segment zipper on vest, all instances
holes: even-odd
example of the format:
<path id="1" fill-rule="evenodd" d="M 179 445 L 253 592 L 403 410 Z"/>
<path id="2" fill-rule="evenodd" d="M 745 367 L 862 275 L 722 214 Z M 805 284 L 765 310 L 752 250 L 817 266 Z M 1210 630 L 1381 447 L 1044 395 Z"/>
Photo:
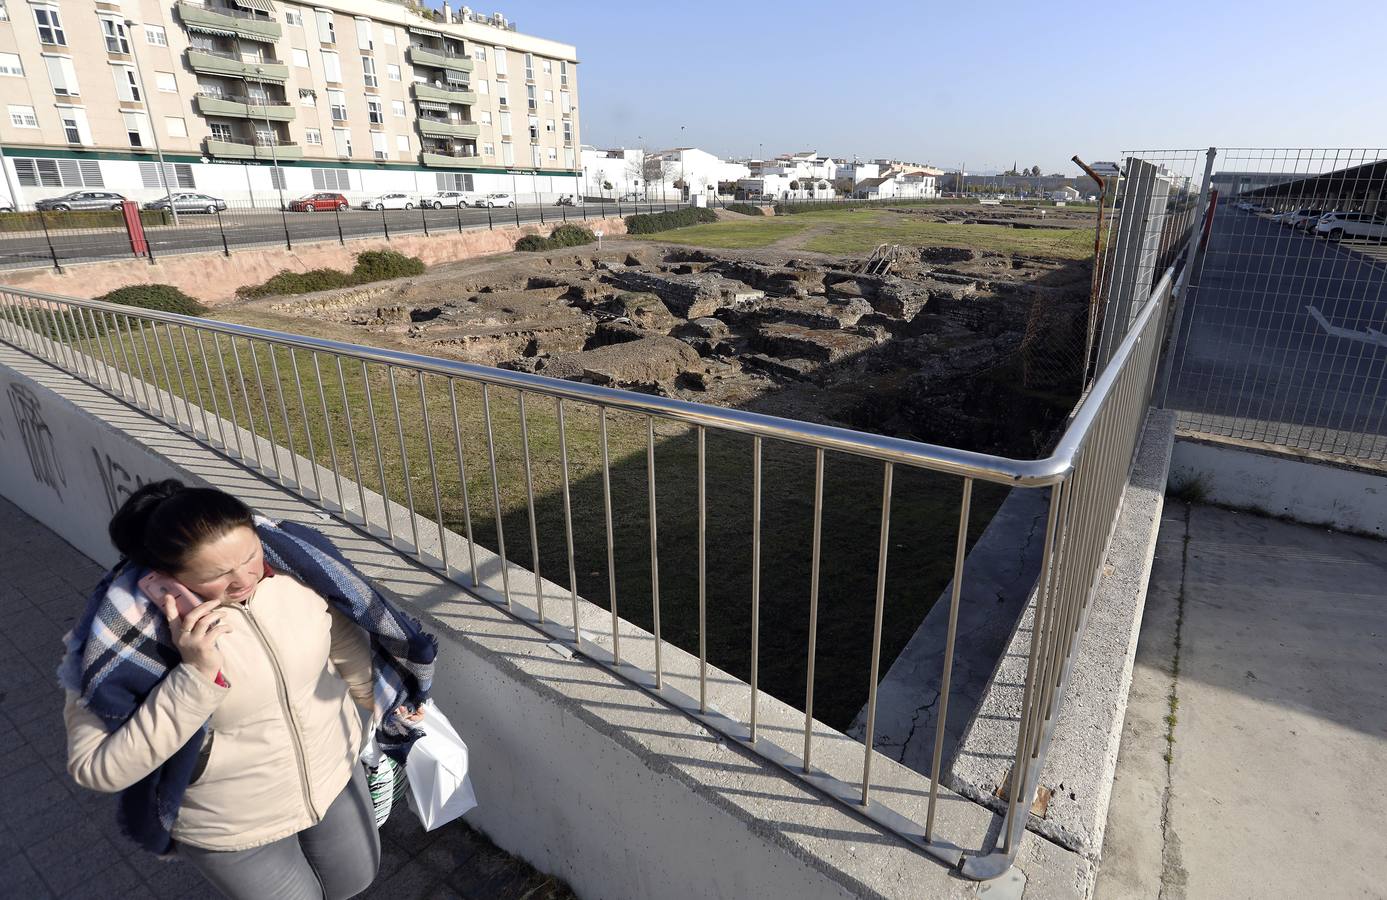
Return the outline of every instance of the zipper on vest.
<path id="1" fill-rule="evenodd" d="M 321 819 L 314 806 L 309 785 L 309 777 L 299 731 L 299 726 L 292 709 L 289 699 L 286 682 L 275 651 L 248 606 L 242 606 L 242 610 L 268 655 L 274 674 L 278 693 L 290 727 L 292 743 L 298 765 L 303 796 L 313 824 L 317 824 Z"/>

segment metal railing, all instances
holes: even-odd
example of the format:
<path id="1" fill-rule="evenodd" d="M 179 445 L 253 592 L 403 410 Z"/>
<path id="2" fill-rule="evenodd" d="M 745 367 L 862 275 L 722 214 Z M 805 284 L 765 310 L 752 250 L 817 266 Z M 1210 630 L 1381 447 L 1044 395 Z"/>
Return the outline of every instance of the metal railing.
<path id="1" fill-rule="evenodd" d="M 0 338 L 131 404 L 367 531 L 750 750 L 971 878 L 991 877 L 1010 866 L 1029 816 L 1030 805 L 1145 416 L 1173 280 L 1167 272 L 1077 409 L 1055 452 L 1044 459 L 1020 460 L 453 361 L 106 303 L 0 288 Z M 937 834 L 936 816 L 959 608 L 975 486 L 982 483 L 1051 491 L 1006 821 L 996 848 L 982 835 Z M 929 473 L 929 488 L 958 503 L 948 628 L 924 822 L 903 815 L 873 792 L 873 745 L 894 512 L 915 502 L 913 473 Z M 841 759 L 814 765 L 824 726 L 815 729 L 815 663 L 820 623 L 844 601 L 820 606 L 825 516 L 845 459 L 865 468 L 864 489 L 850 498 L 877 527 L 863 542 L 876 547 L 875 558 L 856 558 L 864 585 L 871 583 L 870 653 L 865 732 L 858 769 L 846 772 Z M 767 658 L 762 627 L 763 503 L 778 499 L 766 488 L 767 464 L 783 446 L 813 455 L 812 491 L 801 564 L 807 567 L 807 644 Z M 710 533 L 709 469 L 729 466 L 749 494 L 751 571 L 749 629 L 734 636 L 748 651 L 749 705 L 745 716 L 723 714 L 709 700 L 709 618 L 729 615 L 726 596 L 708 602 L 709 566 L 728 554 L 725 536 Z M 697 669 L 676 677 L 661 619 L 659 528 L 669 524 L 670 491 L 695 484 L 697 527 L 682 533 L 697 544 L 697 642 Z M 618 549 L 612 504 L 629 502 L 628 492 L 640 496 L 649 533 L 649 640 L 623 637 Z M 594 636 L 580 606 L 578 573 L 602 564 L 575 553 L 576 473 L 587 471 L 590 485 L 587 520 L 604 534 L 605 560 L 609 633 Z M 758 680 L 767 662 L 800 666 L 805 670 L 802 748 L 779 742 L 779 729 L 766 727 Z M 540 456 L 558 471 L 557 498 L 537 515 L 535 483 Z M 541 545 L 557 549 L 569 583 L 556 591 L 540 575 Z M 529 546 L 532 576 L 511 563 L 506 548 L 518 525 Z M 670 431 L 688 441 L 674 480 L 668 470 Z M 483 545 L 473 520 L 490 505 L 495 539 Z M 502 493 L 523 499 L 524 516 L 505 522 Z M 712 443 L 730 436 L 739 442 L 733 452 L 713 453 Z M 665 452 L 665 476 L 657 477 L 657 443 Z"/>

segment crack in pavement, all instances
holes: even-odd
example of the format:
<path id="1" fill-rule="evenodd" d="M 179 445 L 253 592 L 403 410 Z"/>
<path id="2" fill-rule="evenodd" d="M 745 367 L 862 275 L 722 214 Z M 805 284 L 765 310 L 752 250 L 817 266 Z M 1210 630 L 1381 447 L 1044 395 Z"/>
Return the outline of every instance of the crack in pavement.
<path id="1" fill-rule="evenodd" d="M 1177 720 L 1181 643 L 1185 604 L 1185 594 L 1190 538 L 1191 505 L 1185 504 L 1180 579 L 1176 599 L 1176 614 L 1171 671 L 1171 685 L 1168 697 L 1169 713 L 1166 717 L 1166 782 L 1161 801 L 1161 821 L 1162 837 L 1159 900 L 1184 900 L 1186 893 L 1187 873 L 1183 866 L 1179 837 L 1171 823 L 1171 805 L 1174 794 L 1173 771 L 1175 732 Z"/>

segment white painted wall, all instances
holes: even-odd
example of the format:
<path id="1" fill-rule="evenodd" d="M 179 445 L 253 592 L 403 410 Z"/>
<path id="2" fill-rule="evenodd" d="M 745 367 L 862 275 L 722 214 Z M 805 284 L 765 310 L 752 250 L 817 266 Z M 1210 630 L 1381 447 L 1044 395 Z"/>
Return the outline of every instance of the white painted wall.
<path id="1" fill-rule="evenodd" d="M 1207 501 L 1287 517 L 1302 522 L 1387 536 L 1387 476 L 1369 471 L 1304 460 L 1292 456 L 1196 440 L 1180 439 L 1175 442 L 1169 482 L 1175 489 L 1195 479 L 1202 481 Z"/>

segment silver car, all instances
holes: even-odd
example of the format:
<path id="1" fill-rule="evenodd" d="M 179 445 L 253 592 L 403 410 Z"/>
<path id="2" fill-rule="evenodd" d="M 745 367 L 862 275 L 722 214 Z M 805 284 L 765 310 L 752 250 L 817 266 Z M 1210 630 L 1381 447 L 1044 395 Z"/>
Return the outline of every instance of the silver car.
<path id="1" fill-rule="evenodd" d="M 57 211 L 103 209 L 120 210 L 126 198 L 117 193 L 100 191 L 77 191 L 62 196 L 36 201 L 35 209 L 47 211 Z"/>
<path id="2" fill-rule="evenodd" d="M 179 212 L 212 214 L 228 208 L 224 200 L 204 194 L 188 192 L 176 192 L 170 197 L 166 196 L 150 202 L 146 203 L 144 208 L 148 210 L 162 210 L 169 209 L 171 205 Z"/>

